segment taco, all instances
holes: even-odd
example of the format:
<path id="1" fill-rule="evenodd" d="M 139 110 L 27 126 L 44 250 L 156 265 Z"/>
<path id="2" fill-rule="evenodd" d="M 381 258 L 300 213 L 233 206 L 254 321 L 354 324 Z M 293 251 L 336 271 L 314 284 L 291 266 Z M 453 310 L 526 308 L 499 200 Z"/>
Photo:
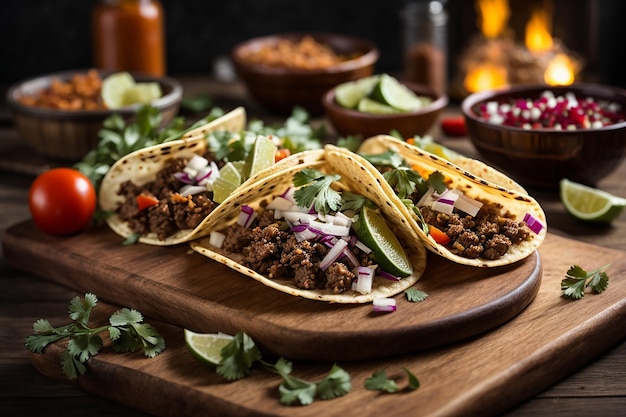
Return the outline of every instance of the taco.
<path id="1" fill-rule="evenodd" d="M 182 243 L 205 234 L 204 230 L 211 225 L 212 213 L 240 189 L 245 188 L 274 171 L 277 142 L 272 138 L 245 132 L 246 116 L 243 108 L 236 109 L 204 125 L 196 127 L 185 133 L 181 138 L 133 152 L 118 160 L 109 170 L 102 181 L 99 193 L 100 208 L 111 214 L 105 220 L 116 233 L 125 238 L 136 238 L 139 242 L 156 245 L 172 245 Z M 217 151 L 211 144 L 211 140 L 236 150 L 230 157 L 216 155 Z M 287 158 L 286 165 L 295 160 Z"/>
<path id="2" fill-rule="evenodd" d="M 402 219 L 389 217 L 390 211 L 383 207 L 377 208 L 372 200 L 384 201 L 383 196 L 373 199 L 366 199 L 334 172 L 326 161 L 324 149 L 295 154 L 300 160 L 299 165 L 283 166 L 283 161 L 276 164 L 282 168 L 251 187 L 238 193 L 231 202 L 230 214 L 223 211 L 208 236 L 189 243 L 194 250 L 270 287 L 295 296 L 334 303 L 364 303 L 393 296 L 411 287 L 422 275 L 426 266 L 426 250 L 413 230 Z M 375 195 L 380 191 L 376 187 L 371 194 Z"/>
<path id="3" fill-rule="evenodd" d="M 459 264 L 481 267 L 491 267 L 505 265 L 524 259 L 540 246 L 546 235 L 546 216 L 539 203 L 523 191 L 506 188 L 486 180 L 438 156 L 390 136 L 382 135 L 364 140 L 357 154 L 331 145 L 326 146 L 327 159 L 340 175 L 353 180 L 379 184 L 382 194 L 386 196 L 396 210 L 395 215 L 408 219 L 410 226 L 420 237 L 427 249 Z M 495 176 L 501 179 L 507 176 Z"/>

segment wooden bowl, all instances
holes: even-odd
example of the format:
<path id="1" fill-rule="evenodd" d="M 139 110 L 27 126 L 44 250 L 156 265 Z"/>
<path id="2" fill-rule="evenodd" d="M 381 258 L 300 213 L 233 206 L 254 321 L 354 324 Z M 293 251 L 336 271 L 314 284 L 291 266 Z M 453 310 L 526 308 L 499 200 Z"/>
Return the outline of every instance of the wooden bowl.
<path id="1" fill-rule="evenodd" d="M 396 129 L 405 139 L 416 135 L 422 136 L 428 133 L 437 120 L 440 114 L 448 103 L 448 96 L 437 93 L 429 87 L 412 83 L 402 82 L 409 88 L 418 95 L 432 98 L 433 100 L 430 104 L 414 111 L 390 114 L 377 114 L 367 113 L 343 107 L 336 102 L 334 88 L 326 92 L 322 100 L 326 116 L 338 134 L 342 136 L 353 135 L 360 135 L 365 138 L 381 134 L 387 134 Z"/>
<path id="2" fill-rule="evenodd" d="M 239 77 L 244 83 L 248 92 L 254 100 L 269 111 L 281 114 L 290 114 L 295 106 L 300 106 L 314 116 L 323 113 L 321 99 L 324 93 L 338 84 L 371 75 L 379 56 L 379 51 L 373 43 L 365 39 L 334 33 L 283 33 L 250 39 L 235 46 L 231 56 Z M 274 45 L 282 39 L 297 41 L 308 34 L 318 42 L 329 46 L 336 53 L 342 55 L 357 55 L 353 58 L 324 69 L 304 69 L 266 66 L 246 60 L 246 54 L 250 51 L 266 45 Z"/>
<path id="3" fill-rule="evenodd" d="M 469 96 L 461 104 L 469 136 L 473 144 L 485 160 L 506 173 L 525 186 L 543 188 L 558 188 L 560 179 L 565 178 L 592 186 L 616 169 L 622 162 L 626 154 L 626 121 L 594 129 L 560 130 L 550 129 L 526 129 L 493 124 L 481 119 L 477 113 L 477 108 L 483 103 L 492 101 L 507 102 L 511 99 L 522 98 L 537 98 L 543 91 L 550 90 L 558 97 L 572 91 L 577 97 L 590 97 L 598 101 L 604 100 L 621 105 L 621 111 L 626 113 L 626 91 L 608 86 L 581 83 L 567 86 L 528 85 L 511 87 L 493 91 L 476 93 Z"/>
<path id="4" fill-rule="evenodd" d="M 104 120 L 115 113 L 119 114 L 128 122 L 132 120 L 140 105 L 134 105 L 112 110 L 65 110 L 37 107 L 23 104 L 20 99 L 24 96 L 31 96 L 49 87 L 53 79 L 68 81 L 77 73 L 86 73 L 88 70 L 75 70 L 49 74 L 24 80 L 11 86 L 7 93 L 7 101 L 12 113 L 13 120 L 21 138 L 31 149 L 45 156 L 62 161 L 74 162 L 79 160 L 97 145 L 99 140 L 98 133 L 103 126 Z M 177 115 L 182 97 L 182 87 L 176 80 L 166 77 L 159 78 L 140 74 L 132 74 L 137 82 L 159 82 L 164 95 L 150 104 L 161 111 L 162 125 L 166 125 Z M 101 72 L 101 77 L 105 77 L 109 72 Z"/>

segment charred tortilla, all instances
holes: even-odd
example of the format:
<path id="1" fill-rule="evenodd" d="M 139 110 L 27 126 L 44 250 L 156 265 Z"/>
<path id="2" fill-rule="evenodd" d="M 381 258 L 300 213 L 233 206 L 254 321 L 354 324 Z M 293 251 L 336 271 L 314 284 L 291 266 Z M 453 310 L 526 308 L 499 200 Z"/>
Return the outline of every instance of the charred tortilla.
<path id="1" fill-rule="evenodd" d="M 425 232 L 422 219 L 402 202 L 377 168 L 364 158 L 345 149 L 327 145 L 326 149 L 328 161 L 339 174 L 355 183 L 376 184 L 381 188 L 381 194 L 387 198 L 396 216 L 406 219 L 412 228 L 429 250 L 457 263 L 467 265 L 481 267 L 492 267 L 510 264 L 525 258 L 538 248 L 546 234 L 546 218 L 542 208 L 537 201 L 521 190 L 509 189 L 489 181 L 449 161 L 390 136 L 382 135 L 365 140 L 357 152 L 364 154 L 378 154 L 390 150 L 397 152 L 412 166 L 416 167 L 421 172 L 439 172 L 443 174 L 450 188 L 460 190 L 470 198 L 487 202 L 493 205 L 499 205 L 517 222 L 521 222 L 527 214 L 544 225 L 538 233 L 530 233 L 527 240 L 510 245 L 506 253 L 497 259 L 486 259 L 480 256 L 473 258 L 459 255 L 444 245 L 436 242 L 430 233 Z M 505 174 L 496 175 L 492 172 L 493 168 L 486 169 L 484 164 L 476 164 L 475 166 L 489 171 L 492 179 L 507 183 Z"/>
<path id="2" fill-rule="evenodd" d="M 396 281 L 380 277 L 374 278 L 371 292 L 364 294 L 350 289 L 337 293 L 330 289 L 303 289 L 298 287 L 291 278 L 273 279 L 251 268 L 245 266 L 244 254 L 229 252 L 210 244 L 210 237 L 205 237 L 190 242 L 191 247 L 199 253 L 225 265 L 270 287 L 289 294 L 309 299 L 334 303 L 366 303 L 380 297 L 390 297 L 399 293 L 414 285 L 424 272 L 426 265 L 426 250 L 414 231 L 413 231 L 401 217 L 387 217 L 387 214 L 396 212 L 381 207 L 381 211 L 392 229 L 404 245 L 412 265 L 412 274 Z M 292 186 L 294 175 L 304 168 L 312 168 L 332 173 L 325 159 L 326 154 L 324 150 L 302 152 L 299 156 L 302 163 L 287 167 L 266 177 L 251 187 L 244 190 L 233 199 L 229 211 L 221 208 L 221 213 L 213 218 L 211 230 L 222 231 L 226 224 L 232 224 L 239 214 L 241 206 L 245 204 L 257 209 L 265 207 L 268 202 Z M 361 190 L 351 188 L 341 180 L 339 185 L 346 190 L 361 194 Z M 379 188 L 374 186 L 368 196 L 374 195 L 380 192 Z M 377 201 L 384 201 L 385 197 L 379 197 Z"/>

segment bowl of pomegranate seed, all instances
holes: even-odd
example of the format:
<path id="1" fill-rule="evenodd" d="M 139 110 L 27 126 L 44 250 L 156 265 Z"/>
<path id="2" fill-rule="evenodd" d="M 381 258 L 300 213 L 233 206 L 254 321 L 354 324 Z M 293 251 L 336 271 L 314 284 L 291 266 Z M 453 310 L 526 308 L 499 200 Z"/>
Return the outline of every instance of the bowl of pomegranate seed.
<path id="1" fill-rule="evenodd" d="M 464 99 L 461 105 L 469 137 L 476 149 L 487 162 L 503 171 L 525 186 L 541 188 L 558 188 L 559 181 L 563 178 L 593 186 L 619 166 L 626 156 L 626 90 L 599 84 L 579 83 L 567 86 L 531 85 L 519 85 L 496 90 L 474 93 Z"/>

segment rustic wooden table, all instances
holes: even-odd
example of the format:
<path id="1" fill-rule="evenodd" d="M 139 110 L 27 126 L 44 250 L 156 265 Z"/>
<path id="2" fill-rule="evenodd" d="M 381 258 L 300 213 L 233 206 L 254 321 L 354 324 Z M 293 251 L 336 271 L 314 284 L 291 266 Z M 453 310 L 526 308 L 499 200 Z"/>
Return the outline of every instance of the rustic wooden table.
<path id="1" fill-rule="evenodd" d="M 30 363 L 29 353 L 23 346 L 24 338 L 30 334 L 33 321 L 43 317 L 57 323 L 65 321 L 68 302 L 77 292 L 12 268 L 0 257 L 0 376 L 0 414 L 10 416 L 129 416 L 145 415 L 131 408 L 85 393 L 77 388 L 48 379 L 37 372 Z M 623 416 L 626 412 L 626 342 L 622 341 L 591 362 L 578 364 L 580 369 L 542 393 L 509 411 L 506 416 Z M 30 152 L 20 144 L 20 140 L 11 123 L 6 107 L 2 107 L 0 117 L 0 236 L 10 226 L 29 218 L 27 199 L 30 184 L 38 173 L 56 164 Z M 555 192 L 531 190 L 532 194 L 541 202 L 546 212 L 551 232 L 601 246 L 626 250 L 626 212 L 609 227 L 585 224 L 577 221 L 566 214 Z M 207 79 L 181 76 L 186 97 L 206 92 L 224 109 L 244 104 L 252 116 L 269 117 L 246 100 L 245 92 L 240 84 L 218 83 Z M 626 162 L 619 169 L 600 183 L 600 187 L 617 195 L 626 196 Z M 451 148 L 469 155 L 476 152 L 466 138 L 447 138 L 435 127 L 431 133 L 435 138 Z M 459 112 L 452 105 L 444 117 Z M 614 323 L 621 327 L 625 323 Z"/>

